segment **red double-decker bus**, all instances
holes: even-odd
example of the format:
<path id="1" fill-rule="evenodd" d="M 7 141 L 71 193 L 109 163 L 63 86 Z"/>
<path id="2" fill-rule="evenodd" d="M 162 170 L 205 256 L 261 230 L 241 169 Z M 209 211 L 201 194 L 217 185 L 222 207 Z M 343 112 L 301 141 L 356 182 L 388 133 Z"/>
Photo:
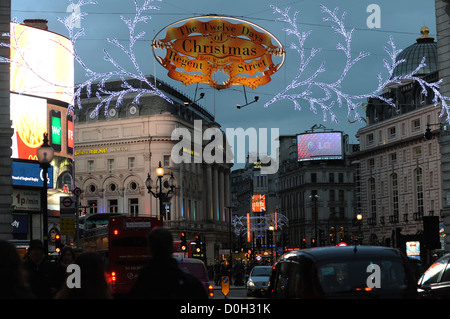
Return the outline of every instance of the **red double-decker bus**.
<path id="1" fill-rule="evenodd" d="M 107 266 L 107 278 L 112 290 L 115 295 L 127 294 L 133 285 L 142 267 L 147 264 L 150 258 L 149 251 L 147 245 L 147 235 L 152 229 L 163 226 L 162 220 L 158 218 L 148 217 L 130 217 L 122 215 L 98 216 L 107 214 L 97 214 L 87 218 L 85 226 L 85 250 L 96 251 L 103 255 Z"/>

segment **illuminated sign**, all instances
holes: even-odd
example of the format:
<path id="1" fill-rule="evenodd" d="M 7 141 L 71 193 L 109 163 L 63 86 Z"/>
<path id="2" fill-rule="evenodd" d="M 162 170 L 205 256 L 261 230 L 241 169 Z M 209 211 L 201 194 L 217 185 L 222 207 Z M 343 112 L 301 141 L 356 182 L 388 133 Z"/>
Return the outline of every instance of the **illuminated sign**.
<path id="1" fill-rule="evenodd" d="M 43 187 L 43 170 L 38 163 L 34 163 L 20 162 L 13 161 L 12 168 L 12 180 L 13 186 L 26 186 Z M 52 189 L 53 185 L 53 165 L 48 170 L 48 175 L 47 186 Z"/>
<path id="2" fill-rule="evenodd" d="M 75 153 L 76 156 L 81 155 L 95 155 L 108 153 L 119 152 L 123 152 L 128 151 L 128 147 L 114 147 L 110 148 L 106 147 L 104 148 L 95 149 L 83 150 L 76 150 Z"/>
<path id="3" fill-rule="evenodd" d="M 43 135 L 47 130 L 47 101 L 44 99 L 15 94 L 10 94 L 10 114 L 14 131 L 12 138 L 12 158 L 16 158 L 30 160 L 37 160 L 36 149 L 42 145 L 43 141 Z"/>
<path id="4" fill-rule="evenodd" d="M 309 133 L 301 134 L 297 136 L 298 157 L 298 161 L 317 160 L 343 159 L 342 132 L 325 132 L 323 133 Z"/>
<path id="5" fill-rule="evenodd" d="M 256 213 L 266 212 L 266 208 L 265 195 L 253 195 L 252 198 L 252 211 Z"/>
<path id="6" fill-rule="evenodd" d="M 420 241 L 409 241 L 407 242 L 406 243 L 406 253 L 408 257 L 418 259 L 420 260 Z"/>
<path id="7" fill-rule="evenodd" d="M 250 22 L 236 18 L 221 16 L 201 16 L 178 21 L 161 30 L 155 37 L 153 41 L 153 50 L 156 58 L 162 66 L 169 70 L 168 74 L 171 78 L 181 82 L 185 85 L 196 83 L 207 84 L 218 89 L 223 89 L 238 85 L 244 85 L 253 89 L 271 81 L 271 76 L 284 64 L 285 52 L 280 42 L 268 31 Z M 271 59 L 276 56 L 280 61 L 276 65 Z M 155 50 L 165 51 L 165 55 L 159 56 Z M 221 81 L 214 78 L 218 74 L 225 78 Z M 165 32 L 165 38 L 159 38 L 159 34 Z"/>
<path id="8" fill-rule="evenodd" d="M 10 58 L 11 62 L 10 81 L 10 88 L 12 92 L 37 96 L 57 100 L 68 103 L 72 103 L 74 94 L 74 67 L 73 46 L 70 40 L 62 36 L 55 33 L 19 24 L 11 23 L 10 32 Z"/>

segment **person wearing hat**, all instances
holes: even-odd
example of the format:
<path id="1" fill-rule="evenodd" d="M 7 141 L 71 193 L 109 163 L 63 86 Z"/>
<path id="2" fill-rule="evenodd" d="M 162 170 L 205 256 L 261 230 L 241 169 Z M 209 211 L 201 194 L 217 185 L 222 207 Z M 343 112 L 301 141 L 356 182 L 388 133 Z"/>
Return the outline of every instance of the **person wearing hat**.
<path id="1" fill-rule="evenodd" d="M 44 299 L 52 298 L 56 291 L 54 274 L 55 274 L 54 267 L 46 257 L 45 254 L 44 246 L 41 240 L 36 239 L 31 241 L 26 255 L 24 259 L 24 266 L 28 275 L 28 279 L 32 292 L 37 298 Z"/>

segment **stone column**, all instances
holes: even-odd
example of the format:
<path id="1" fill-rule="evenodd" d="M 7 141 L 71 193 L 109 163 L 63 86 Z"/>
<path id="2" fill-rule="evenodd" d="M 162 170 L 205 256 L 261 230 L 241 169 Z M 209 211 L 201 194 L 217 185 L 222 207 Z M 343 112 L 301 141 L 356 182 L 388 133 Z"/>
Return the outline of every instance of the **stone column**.
<path id="1" fill-rule="evenodd" d="M 0 239 L 12 239 L 12 225 L 11 227 L 13 209 L 12 204 L 12 171 L 11 148 L 12 141 L 11 139 L 13 132 L 10 117 L 10 67 L 8 63 L 0 63 Z M 10 38 L 1 34 L 10 33 L 11 9 L 11 0 L 0 0 L 0 42 L 9 44 Z M 0 47 L 0 56 L 10 58 L 10 51 L 8 47 Z"/>

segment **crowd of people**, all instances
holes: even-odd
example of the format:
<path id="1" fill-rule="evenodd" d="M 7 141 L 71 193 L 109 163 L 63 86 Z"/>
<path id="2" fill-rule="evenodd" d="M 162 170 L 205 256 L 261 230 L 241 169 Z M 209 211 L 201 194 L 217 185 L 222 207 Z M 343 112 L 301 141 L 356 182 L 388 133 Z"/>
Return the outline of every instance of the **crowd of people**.
<path id="1" fill-rule="evenodd" d="M 14 245 L 4 240 L 0 240 L 0 299 L 112 299 L 113 295 L 106 280 L 104 261 L 97 252 L 85 252 L 76 257 L 71 247 L 64 247 L 61 251 L 59 260 L 55 263 L 51 263 L 46 255 L 43 243 L 39 240 L 31 240 L 26 256 L 22 259 Z M 148 242 L 151 258 L 148 264 L 142 270 L 127 298 L 179 299 L 207 299 L 208 295 L 201 282 L 193 276 L 183 272 L 178 266 L 177 261 L 172 258 L 173 240 L 171 233 L 163 228 L 158 228 L 151 231 L 148 237 Z M 68 276 L 67 267 L 71 264 L 78 265 L 81 273 L 79 288 L 68 287 L 66 281 Z"/>

